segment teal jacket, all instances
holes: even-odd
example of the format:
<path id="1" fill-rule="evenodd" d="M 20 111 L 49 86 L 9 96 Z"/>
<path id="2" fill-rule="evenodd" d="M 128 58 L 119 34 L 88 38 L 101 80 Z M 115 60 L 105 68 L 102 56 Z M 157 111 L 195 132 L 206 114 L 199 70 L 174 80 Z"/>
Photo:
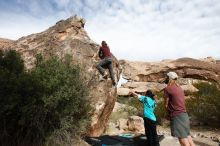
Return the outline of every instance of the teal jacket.
<path id="1" fill-rule="evenodd" d="M 144 107 L 142 108 L 144 108 L 143 111 L 143 116 L 150 119 L 154 121 L 156 121 L 156 117 L 154 113 L 155 107 L 155 101 L 150 98 L 150 97 L 139 95 L 138 97 L 141 102 L 142 102 Z"/>

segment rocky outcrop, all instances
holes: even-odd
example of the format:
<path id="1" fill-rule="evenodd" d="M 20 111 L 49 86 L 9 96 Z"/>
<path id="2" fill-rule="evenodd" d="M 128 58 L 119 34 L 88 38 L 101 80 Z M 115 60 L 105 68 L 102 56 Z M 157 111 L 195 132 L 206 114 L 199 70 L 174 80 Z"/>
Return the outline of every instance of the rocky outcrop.
<path id="1" fill-rule="evenodd" d="M 133 111 L 134 112 L 138 110 L 135 108 L 135 107 L 124 104 L 117 102 L 116 102 L 113 110 L 113 114 L 115 112 L 121 112 L 126 111 L 124 112 L 129 111 Z"/>
<path id="2" fill-rule="evenodd" d="M 110 122 L 109 124 L 108 122 L 108 127 L 106 132 L 105 133 L 105 134 L 112 135 L 116 135 L 124 133 L 144 133 L 145 129 L 144 128 L 144 121 L 142 117 L 136 116 L 130 116 L 126 118 L 120 118 L 114 123 Z"/>
<path id="3" fill-rule="evenodd" d="M 139 93 L 143 93 L 147 91 L 148 90 L 152 90 L 157 92 L 160 91 L 166 87 L 166 85 L 164 84 L 162 84 L 154 82 L 140 82 L 130 81 L 124 84 L 122 84 L 122 88 L 123 86 L 124 88 L 132 90 Z"/>
<path id="4" fill-rule="evenodd" d="M 207 57 L 200 60 L 202 61 L 210 63 L 215 63 L 216 65 L 216 60 L 212 57 Z"/>
<path id="5" fill-rule="evenodd" d="M 123 84 L 122 85 L 117 91 L 118 96 L 130 96 L 130 93 L 131 91 L 139 93 L 144 93 L 148 90 L 151 90 L 155 92 L 159 92 L 163 90 L 166 86 L 167 85 L 163 83 L 149 82 L 142 82 L 128 81 L 127 83 Z M 197 88 L 192 85 L 192 83 L 194 83 L 199 80 L 194 80 L 190 79 L 186 78 L 188 79 L 182 79 L 178 80 L 178 82 L 186 94 L 189 93 L 197 92 L 198 90 Z M 192 82 L 189 81 L 191 80 Z"/>
<path id="6" fill-rule="evenodd" d="M 202 80 L 213 81 L 219 84 L 220 84 L 220 64 L 212 59 L 199 60 L 190 58 L 179 58 L 181 59 L 173 60 L 166 60 L 159 62 L 147 63 L 149 62 L 136 62 L 121 60 L 120 63 L 123 69 L 123 73 L 125 77 L 129 80 L 140 82 L 162 82 L 165 78 L 167 72 L 171 71 L 175 71 L 180 77 L 185 78 L 201 79 Z"/>
<path id="7" fill-rule="evenodd" d="M 98 60 L 95 56 L 98 50 L 99 45 L 92 41 L 89 37 L 84 29 L 85 22 L 84 19 L 74 16 L 66 20 L 62 20 L 58 22 L 53 26 L 43 32 L 23 37 L 13 42 L 11 42 L 6 45 L 0 45 L 0 49 L 3 50 L 13 49 L 19 52 L 24 60 L 25 65 L 27 69 L 33 68 L 35 63 L 35 56 L 38 54 L 42 54 L 46 59 L 52 55 L 57 55 L 61 59 L 67 54 L 72 55 L 72 62 L 82 67 L 82 74 L 86 81 L 89 87 L 90 92 L 88 97 L 89 101 L 94 109 L 91 114 L 92 120 L 90 129 L 88 131 L 88 135 L 93 136 L 98 136 L 103 133 L 106 127 L 107 122 L 112 111 L 116 100 L 116 89 L 111 88 L 111 81 L 107 80 L 99 83 L 99 74 L 95 66 L 96 66 Z M 116 80 L 118 80 L 120 71 L 116 66 L 116 58 L 113 63 Z"/>
<path id="8" fill-rule="evenodd" d="M 122 96 L 128 96 L 130 93 L 130 89 L 121 87 L 117 89 L 117 95 Z"/>
<path id="9" fill-rule="evenodd" d="M 131 90 L 136 92 L 143 93 L 150 89 L 156 92 L 163 90 L 167 86 L 163 82 L 166 76 L 166 73 L 170 71 L 175 71 L 180 77 L 178 82 L 186 94 L 199 91 L 193 85 L 193 83 L 197 83 L 199 81 L 213 81 L 220 84 L 220 65 L 218 60 L 214 60 L 211 56 L 203 59 L 198 60 L 190 58 L 182 58 L 175 60 L 164 60 L 160 62 L 141 62 L 135 61 L 135 62 L 123 60 L 120 61 L 121 66 L 123 69 L 123 76 L 129 81 L 123 85 L 118 89 L 118 96 L 129 96 L 129 93 Z"/>
<path id="10" fill-rule="evenodd" d="M 11 44 L 15 41 L 7 39 L 1 38 L 0 39 L 0 48 L 6 48 Z"/>

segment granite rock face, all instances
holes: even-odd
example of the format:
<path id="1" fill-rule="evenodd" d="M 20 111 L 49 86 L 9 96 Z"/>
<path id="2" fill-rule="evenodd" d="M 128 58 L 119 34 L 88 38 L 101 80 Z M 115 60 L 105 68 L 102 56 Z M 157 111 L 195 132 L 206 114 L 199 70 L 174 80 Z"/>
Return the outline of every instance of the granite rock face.
<path id="1" fill-rule="evenodd" d="M 31 69 L 34 67 L 36 59 L 35 57 L 37 54 L 41 54 L 47 59 L 52 55 L 56 55 L 60 59 L 64 58 L 66 54 L 72 55 L 72 63 L 79 65 L 82 69 L 82 74 L 85 80 L 89 87 L 89 95 L 88 99 L 94 109 L 91 115 L 91 125 L 88 131 L 88 135 L 93 136 L 97 136 L 101 135 L 104 131 L 106 127 L 107 122 L 112 111 L 116 100 L 116 89 L 112 88 L 111 80 L 99 81 L 99 74 L 96 68 L 96 64 L 98 63 L 99 59 L 95 55 L 98 51 L 99 45 L 90 39 L 85 30 L 84 31 L 85 20 L 76 16 L 68 18 L 67 20 L 62 20 L 58 22 L 53 26 L 46 30 L 42 32 L 23 37 L 15 41 L 13 41 L 2 39 L 0 41 L 0 50 L 7 50 L 12 49 L 18 51 L 21 55 L 24 60 L 25 66 L 27 70 Z M 118 63 L 115 57 L 113 63 L 114 70 L 116 81 L 119 78 L 120 70 L 116 65 Z"/>

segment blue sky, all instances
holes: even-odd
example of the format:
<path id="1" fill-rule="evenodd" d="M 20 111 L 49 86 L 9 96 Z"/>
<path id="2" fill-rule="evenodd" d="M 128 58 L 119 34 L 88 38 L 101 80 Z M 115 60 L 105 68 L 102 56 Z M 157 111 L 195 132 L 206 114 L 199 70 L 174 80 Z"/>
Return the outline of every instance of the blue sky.
<path id="1" fill-rule="evenodd" d="M 89 35 L 95 42 L 99 43 L 103 40 L 106 40 L 110 47 L 113 54 L 120 59 L 124 59 L 146 61 L 158 61 L 164 59 L 174 59 L 182 57 L 204 58 L 202 57 L 212 56 L 220 59 L 220 0 L 0 0 L 0 37 L 12 39 L 17 39 L 23 36 L 42 31 L 53 25 L 61 19 L 65 19 L 76 14 L 85 18 L 86 22 L 85 28 Z"/>

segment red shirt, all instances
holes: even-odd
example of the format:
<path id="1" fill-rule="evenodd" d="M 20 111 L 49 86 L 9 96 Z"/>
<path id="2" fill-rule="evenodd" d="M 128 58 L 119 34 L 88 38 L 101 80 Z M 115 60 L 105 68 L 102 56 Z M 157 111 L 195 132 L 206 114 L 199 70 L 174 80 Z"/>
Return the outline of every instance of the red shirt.
<path id="1" fill-rule="evenodd" d="M 99 51 L 99 55 L 101 59 L 108 57 L 111 57 L 112 55 L 110 51 L 109 47 L 105 46 L 107 47 L 103 46 L 105 47 L 100 47 Z"/>
<path id="2" fill-rule="evenodd" d="M 164 90 L 164 96 L 168 98 L 169 98 L 168 105 L 168 110 L 170 117 L 174 117 L 181 113 L 186 112 L 185 101 L 184 94 L 184 90 L 183 92 L 182 88 L 175 84 L 171 84 L 173 85 L 168 85 Z"/>

